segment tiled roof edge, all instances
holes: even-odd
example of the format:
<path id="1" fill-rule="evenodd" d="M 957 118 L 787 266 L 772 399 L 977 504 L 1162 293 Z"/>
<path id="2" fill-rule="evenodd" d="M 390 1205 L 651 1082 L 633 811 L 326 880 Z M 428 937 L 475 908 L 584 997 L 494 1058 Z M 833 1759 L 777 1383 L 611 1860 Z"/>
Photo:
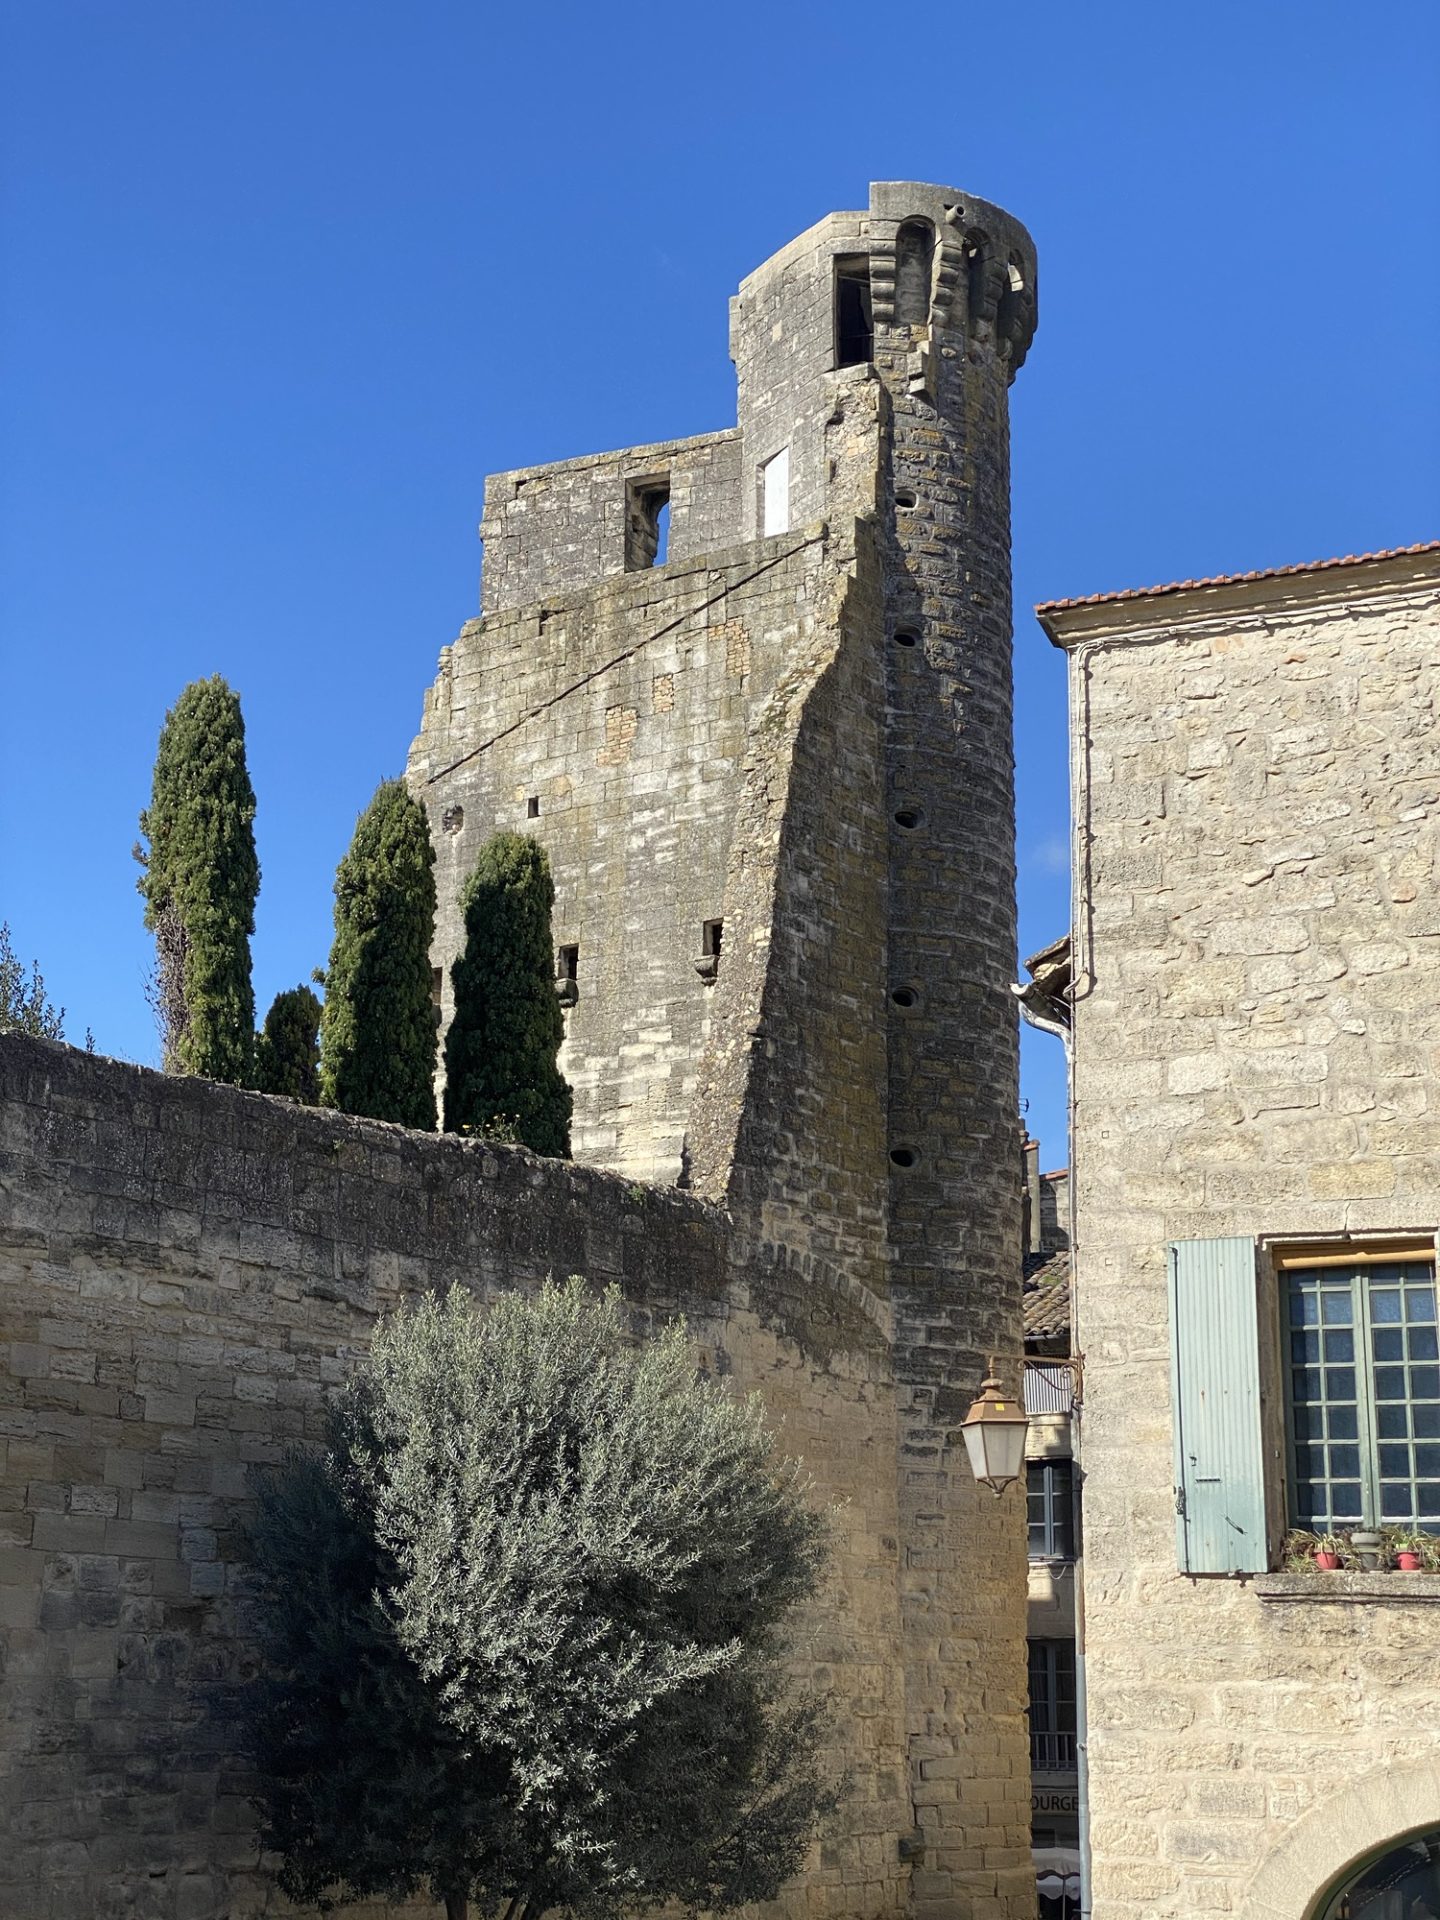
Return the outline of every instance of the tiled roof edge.
<path id="1" fill-rule="evenodd" d="M 1310 574 L 1369 563 L 1440 552 L 1440 539 L 1358 555 L 1349 555 L 1265 569 L 1177 581 L 1158 585 L 1042 602 L 1034 607 L 1037 618 L 1063 611 L 1227 585 L 1262 581 L 1281 577 Z"/>

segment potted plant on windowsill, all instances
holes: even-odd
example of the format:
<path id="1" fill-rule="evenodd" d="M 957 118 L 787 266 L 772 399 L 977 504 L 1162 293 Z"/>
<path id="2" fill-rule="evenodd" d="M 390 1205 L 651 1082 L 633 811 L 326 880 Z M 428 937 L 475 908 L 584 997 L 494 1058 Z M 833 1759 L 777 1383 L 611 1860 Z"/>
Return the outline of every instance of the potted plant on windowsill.
<path id="1" fill-rule="evenodd" d="M 1283 1570 L 1290 1573 L 1307 1573 L 1313 1569 L 1313 1559 L 1317 1538 L 1314 1533 L 1304 1528 L 1296 1527 L 1286 1533 L 1283 1544 Z"/>
<path id="2" fill-rule="evenodd" d="M 1433 1537 L 1418 1528 L 1400 1528 L 1391 1533 L 1390 1544 L 1394 1556 L 1396 1569 L 1400 1571 L 1419 1571 L 1425 1565 L 1427 1557 L 1433 1559 Z"/>
<path id="3" fill-rule="evenodd" d="M 1321 1571 L 1335 1571 L 1341 1567 L 1347 1544 L 1343 1537 L 1332 1534 L 1322 1534 L 1316 1538 L 1312 1559 L 1314 1566 Z"/>
<path id="4" fill-rule="evenodd" d="M 1421 1526 L 1397 1526 L 1390 1531 L 1387 1544 L 1396 1558 L 1396 1572 L 1440 1572 L 1440 1541 Z"/>

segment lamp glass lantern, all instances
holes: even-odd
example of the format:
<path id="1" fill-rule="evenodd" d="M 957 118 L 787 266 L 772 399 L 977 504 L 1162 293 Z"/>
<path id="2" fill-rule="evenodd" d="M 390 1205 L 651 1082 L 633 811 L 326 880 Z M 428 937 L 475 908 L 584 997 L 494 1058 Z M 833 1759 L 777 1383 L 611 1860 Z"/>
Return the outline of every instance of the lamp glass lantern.
<path id="1" fill-rule="evenodd" d="M 1028 1421 L 1021 1401 L 1006 1396 L 999 1378 L 997 1359 L 992 1355 L 982 1389 L 961 1426 L 970 1463 L 979 1483 L 988 1486 L 997 1497 L 1023 1472 Z"/>

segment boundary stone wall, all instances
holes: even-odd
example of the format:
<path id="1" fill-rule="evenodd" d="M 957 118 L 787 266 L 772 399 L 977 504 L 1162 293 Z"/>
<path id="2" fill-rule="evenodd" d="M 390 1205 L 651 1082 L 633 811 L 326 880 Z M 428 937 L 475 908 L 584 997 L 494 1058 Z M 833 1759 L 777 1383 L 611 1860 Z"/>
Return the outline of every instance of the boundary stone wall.
<path id="1" fill-rule="evenodd" d="M 835 1503 L 834 1567 L 796 1656 L 799 1671 L 837 1694 L 835 1766 L 852 1774 L 844 1813 L 776 1914 L 892 1914 L 904 1901 L 898 1837 L 908 1831 L 899 1653 L 893 1399 L 887 1347 L 873 1320 L 823 1267 L 741 1249 L 721 1211 L 697 1198 L 526 1154 L 298 1108 L 282 1101 L 103 1061 L 48 1042 L 0 1038 L 0 1569 L 0 1729 L 0 1912 L 9 1920 L 134 1916 L 134 1920 L 234 1920 L 287 1910 L 259 1854 L 233 1731 L 233 1701 L 253 1671 L 244 1628 L 243 1539 L 249 1466 L 316 1437 L 321 1406 L 382 1314 L 414 1291 L 464 1284 L 480 1296 L 573 1273 L 620 1286 L 637 1330 L 684 1313 L 700 1365 L 763 1397 L 788 1449 L 806 1459 L 820 1503 Z"/>

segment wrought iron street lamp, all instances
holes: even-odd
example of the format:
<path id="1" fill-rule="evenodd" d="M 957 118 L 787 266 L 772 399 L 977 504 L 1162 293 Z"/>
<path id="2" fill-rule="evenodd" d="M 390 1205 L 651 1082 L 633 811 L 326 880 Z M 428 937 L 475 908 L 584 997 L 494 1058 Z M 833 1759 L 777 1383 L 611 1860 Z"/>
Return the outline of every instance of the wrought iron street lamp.
<path id="1" fill-rule="evenodd" d="M 990 1356 L 988 1374 L 961 1427 L 969 1459 L 977 1480 L 998 1496 L 1023 1472 L 1027 1421 L 1023 1402 L 1005 1396 L 998 1374 L 997 1358 Z"/>

